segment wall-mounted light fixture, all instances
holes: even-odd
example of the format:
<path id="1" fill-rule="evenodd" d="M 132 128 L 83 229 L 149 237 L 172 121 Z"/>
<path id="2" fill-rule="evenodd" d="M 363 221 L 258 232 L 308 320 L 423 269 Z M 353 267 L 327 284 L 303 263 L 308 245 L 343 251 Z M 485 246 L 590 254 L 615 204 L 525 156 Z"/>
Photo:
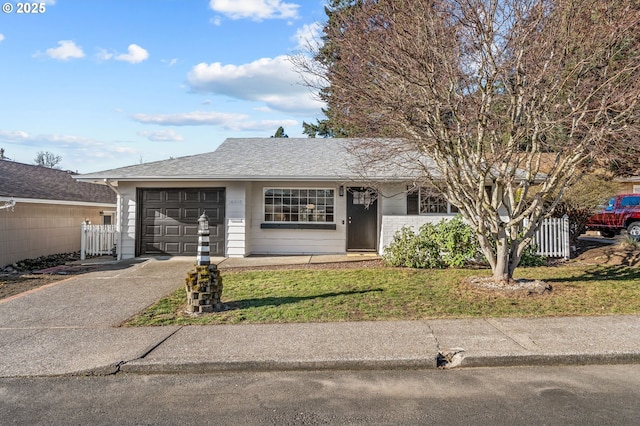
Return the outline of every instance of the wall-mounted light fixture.
<path id="1" fill-rule="evenodd" d="M 344 196 L 344 186 L 342 185 L 340 186 L 339 187 L 339 195 L 340 197 Z"/>

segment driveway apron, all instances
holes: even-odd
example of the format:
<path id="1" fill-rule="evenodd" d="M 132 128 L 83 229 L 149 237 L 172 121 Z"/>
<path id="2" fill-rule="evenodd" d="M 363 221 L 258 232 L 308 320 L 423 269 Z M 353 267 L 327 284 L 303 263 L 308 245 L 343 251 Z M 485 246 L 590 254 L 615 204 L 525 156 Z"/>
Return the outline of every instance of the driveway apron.
<path id="1" fill-rule="evenodd" d="M 105 267 L 101 270 L 73 277 L 37 291 L 0 303 L 0 377 L 76 374 L 83 372 L 90 374 L 106 374 L 117 371 L 121 364 L 144 356 L 156 346 L 177 331 L 179 327 L 124 328 L 116 326 L 182 285 L 188 270 L 193 267 L 193 261 L 177 260 L 136 259 Z"/>

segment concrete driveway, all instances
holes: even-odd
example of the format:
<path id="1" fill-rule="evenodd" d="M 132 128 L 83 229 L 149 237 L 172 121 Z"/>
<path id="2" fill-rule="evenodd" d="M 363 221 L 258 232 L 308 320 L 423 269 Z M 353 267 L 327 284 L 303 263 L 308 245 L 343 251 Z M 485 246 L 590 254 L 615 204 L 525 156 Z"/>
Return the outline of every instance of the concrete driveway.
<path id="1" fill-rule="evenodd" d="M 175 260 L 136 259 L 103 266 L 101 270 L 75 276 L 52 285 L 10 300 L 0 301 L 0 376 L 33 375 L 56 375 L 88 370 L 111 370 L 124 360 L 135 359 L 143 356 L 178 329 L 178 327 L 163 327 L 139 329 L 117 327 L 124 321 L 182 285 L 187 271 L 193 267 L 193 259 L 182 259 Z"/>

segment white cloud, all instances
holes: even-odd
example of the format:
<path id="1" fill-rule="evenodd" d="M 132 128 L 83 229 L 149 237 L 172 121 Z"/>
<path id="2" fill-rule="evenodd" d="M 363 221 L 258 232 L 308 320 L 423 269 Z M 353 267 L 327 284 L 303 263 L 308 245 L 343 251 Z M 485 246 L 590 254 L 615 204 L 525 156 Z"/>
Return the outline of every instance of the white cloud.
<path id="1" fill-rule="evenodd" d="M 28 145 L 51 144 L 55 144 L 63 147 L 67 147 L 72 145 L 95 146 L 100 145 L 100 143 L 96 141 L 87 138 L 69 135 L 47 134 L 34 135 L 23 131 L 12 131 L 0 130 L 0 139 L 8 143 L 12 143 Z"/>
<path id="2" fill-rule="evenodd" d="M 297 49 L 306 50 L 313 49 L 317 49 L 321 44 L 321 40 L 323 25 L 317 21 L 313 23 L 304 25 L 298 29 L 292 39 L 296 42 Z"/>
<path id="3" fill-rule="evenodd" d="M 1 32 L 0 34 L 0 42 L 2 42 L 5 38 L 5 37 Z"/>
<path id="4" fill-rule="evenodd" d="M 312 97 L 308 87 L 303 85 L 300 76 L 287 56 L 279 56 L 275 58 L 263 58 L 247 64 L 239 65 L 223 65 L 219 63 L 201 63 L 193 67 L 187 77 L 187 81 L 192 90 L 196 92 L 220 94 L 234 98 L 244 100 L 264 102 L 270 109 L 292 113 L 318 113 L 323 104 Z"/>
<path id="5" fill-rule="evenodd" d="M 81 47 L 76 45 L 74 41 L 70 40 L 62 40 L 58 42 L 59 47 L 55 48 L 50 48 L 46 50 L 46 54 L 51 58 L 65 61 L 71 58 L 82 58 L 85 56 L 83 51 Z"/>
<path id="6" fill-rule="evenodd" d="M 105 49 L 101 48 L 100 48 L 96 54 L 97 55 L 95 55 L 99 62 L 100 61 L 105 61 L 109 60 L 113 58 L 114 54 Z"/>
<path id="7" fill-rule="evenodd" d="M 141 62 L 145 60 L 149 57 L 148 51 L 136 44 L 132 44 L 128 46 L 128 54 L 122 54 L 115 56 L 115 59 L 121 61 L 125 61 L 133 64 Z"/>
<path id="8" fill-rule="evenodd" d="M 128 62 L 134 64 L 139 63 L 147 59 L 149 55 L 147 50 L 135 44 L 128 45 L 128 53 L 118 54 L 112 50 L 111 51 L 100 47 L 94 57 L 100 62 L 114 59 L 116 60 Z M 177 59 L 171 59 L 170 61 L 162 60 L 162 62 L 166 63 L 170 66 L 174 65 L 177 61 Z"/>
<path id="9" fill-rule="evenodd" d="M 0 137 L 4 142 L 13 143 L 19 143 L 28 140 L 29 134 L 23 131 L 10 131 L 0 130 Z"/>
<path id="10" fill-rule="evenodd" d="M 138 132 L 138 135 L 148 138 L 151 141 L 155 141 L 166 142 L 164 141 L 173 142 L 181 142 L 185 139 L 182 136 L 171 129 L 166 130 L 144 131 Z"/>
<path id="11" fill-rule="evenodd" d="M 294 3 L 287 3 L 281 0 L 210 0 L 209 7 L 214 11 L 222 14 L 232 19 L 251 19 L 256 21 L 260 21 L 266 19 L 284 19 L 297 18 L 299 5 Z"/>
<path id="12" fill-rule="evenodd" d="M 226 130 L 233 131 L 271 131 L 279 126 L 292 127 L 298 127 L 299 123 L 295 120 L 251 120 L 249 116 L 245 114 L 214 112 L 195 111 L 193 112 L 170 114 L 134 114 L 132 117 L 135 121 L 146 124 L 151 124 L 167 126 L 188 126 L 205 125 L 218 126 Z M 147 136 L 146 133 L 141 132 L 141 135 Z"/>
<path id="13" fill-rule="evenodd" d="M 16 131 L 0 130 L 0 142 L 15 145 L 24 152 L 20 160 L 29 164 L 31 155 L 40 150 L 50 151 L 63 158 L 63 163 L 82 164 L 86 165 L 93 162 L 89 159 L 108 159 L 121 160 L 124 154 L 134 155 L 138 153 L 137 149 L 112 141 L 106 142 L 84 137 L 70 135 L 50 134 L 32 134 L 20 130 Z M 16 158 L 13 154 L 11 158 Z"/>
<path id="14" fill-rule="evenodd" d="M 131 116 L 135 121 L 146 124 L 185 126 L 192 125 L 223 125 L 228 122 L 232 122 L 244 120 L 249 117 L 244 114 L 196 111 L 194 112 L 171 114 L 135 114 Z"/>

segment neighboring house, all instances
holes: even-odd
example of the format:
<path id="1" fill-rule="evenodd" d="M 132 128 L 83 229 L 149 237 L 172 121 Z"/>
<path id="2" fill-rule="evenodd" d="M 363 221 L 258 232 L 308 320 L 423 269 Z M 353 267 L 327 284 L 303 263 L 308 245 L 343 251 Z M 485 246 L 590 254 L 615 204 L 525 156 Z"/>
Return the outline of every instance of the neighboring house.
<path id="1" fill-rule="evenodd" d="M 640 193 L 640 176 L 629 176 L 631 177 L 617 178 L 614 180 L 620 183 L 620 188 L 618 194 Z M 611 194 L 614 195 L 616 194 Z"/>
<path id="2" fill-rule="evenodd" d="M 79 251 L 81 242 L 81 222 L 88 221 L 97 224 L 109 223 L 115 214 L 116 200 L 115 192 L 106 186 L 76 181 L 70 172 L 0 159 L 0 267 L 25 259 L 60 253 Z"/>
<path id="3" fill-rule="evenodd" d="M 373 166 L 350 149 L 360 141 L 351 139 L 280 138 L 228 139 L 213 152 L 76 176 L 80 181 L 106 183 L 116 188 L 118 195 L 117 223 L 121 231 L 118 252 L 120 259 L 146 255 L 195 255 L 197 248 L 197 219 L 204 211 L 210 219 L 210 248 L 212 256 L 242 257 L 250 255 L 327 254 L 354 252 L 381 252 L 397 230 L 404 225 L 417 227 L 426 222 L 434 222 L 455 215 L 456 209 L 434 190 L 426 188 L 409 191 L 422 176 L 414 153 L 395 153 L 392 158 L 380 160 Z M 393 144 L 399 141 L 377 139 L 379 143 Z M 421 167 L 430 167 L 426 159 Z"/>

